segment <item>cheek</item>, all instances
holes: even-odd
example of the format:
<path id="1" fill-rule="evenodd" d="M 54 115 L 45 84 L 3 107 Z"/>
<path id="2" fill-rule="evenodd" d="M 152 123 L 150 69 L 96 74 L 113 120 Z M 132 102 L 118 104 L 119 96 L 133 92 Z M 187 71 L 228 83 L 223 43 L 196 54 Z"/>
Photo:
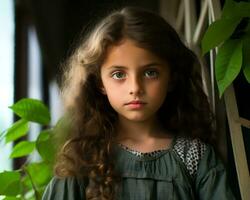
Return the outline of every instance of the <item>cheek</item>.
<path id="1" fill-rule="evenodd" d="M 109 100 L 111 104 L 117 102 L 119 102 L 119 98 L 120 100 L 122 96 L 123 93 L 124 95 L 123 89 L 122 91 L 122 87 L 118 87 L 113 85 L 114 84 L 108 84 L 104 85 L 104 86 L 107 97 Z"/>
<path id="2" fill-rule="evenodd" d="M 152 83 L 148 89 L 148 91 L 152 97 L 154 96 L 156 97 L 165 96 L 167 92 L 168 88 L 168 84 L 167 81 L 160 81 L 162 82 L 157 82 L 153 84 Z"/>
<path id="3" fill-rule="evenodd" d="M 123 103 L 121 98 L 121 94 L 117 92 L 113 91 L 114 92 L 107 92 L 107 93 L 106 95 L 111 106 L 111 108 L 112 106 L 114 110 L 117 110 L 121 105 Z"/>

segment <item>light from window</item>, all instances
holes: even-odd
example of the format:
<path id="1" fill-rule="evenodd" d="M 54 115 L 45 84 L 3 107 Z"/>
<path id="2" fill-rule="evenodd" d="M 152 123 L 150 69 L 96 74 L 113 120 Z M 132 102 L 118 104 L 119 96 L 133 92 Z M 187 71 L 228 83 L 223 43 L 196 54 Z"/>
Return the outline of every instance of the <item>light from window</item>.
<path id="1" fill-rule="evenodd" d="M 7 107 L 13 104 L 13 92 L 14 84 L 13 80 L 14 58 L 14 18 L 13 12 L 14 10 L 13 1 L 9 0 L 1 0 L 0 23 L 1 28 L 0 31 L 0 88 L 0 92 L 1 96 L 0 101 L 0 134 L 9 127 L 13 121 L 13 115 L 11 110 Z M 6 145 L 2 138 L 0 141 L 0 171 L 6 170 L 10 170 L 12 168 L 11 165 L 12 163 L 9 157 L 11 149 L 11 144 Z"/>

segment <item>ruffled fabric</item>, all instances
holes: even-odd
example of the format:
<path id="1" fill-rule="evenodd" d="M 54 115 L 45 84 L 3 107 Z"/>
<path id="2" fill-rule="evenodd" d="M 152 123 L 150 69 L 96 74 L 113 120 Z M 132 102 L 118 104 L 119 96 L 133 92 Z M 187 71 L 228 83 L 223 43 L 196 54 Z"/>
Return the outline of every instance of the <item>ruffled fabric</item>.
<path id="1" fill-rule="evenodd" d="M 233 200 L 234 198 L 228 186 L 226 172 L 222 163 L 215 153 L 211 146 L 203 143 L 199 140 L 193 140 L 189 139 L 177 138 L 172 144 L 170 148 L 159 152 L 153 156 L 145 155 L 141 154 L 141 156 L 128 150 L 118 145 L 115 146 L 115 154 L 116 166 L 115 170 L 121 175 L 122 181 L 117 192 L 116 200 L 171 200 L 175 199 L 180 200 L 192 200 L 196 199 L 205 200 Z M 73 178 L 59 179 L 54 178 L 48 186 L 42 200 L 81 199 L 85 200 L 85 188 Z M 190 166 L 196 166 L 195 175 L 190 172 Z"/>
<path id="2" fill-rule="evenodd" d="M 132 199 L 130 200 L 143 199 L 147 200 L 156 199 L 196 199 L 192 189 L 192 179 L 190 175 L 189 175 L 185 166 L 175 152 L 174 153 L 173 144 L 169 149 L 162 151 L 153 157 L 145 156 L 144 157 L 134 154 L 119 146 L 117 148 L 117 162 L 116 169 L 118 173 L 122 176 L 122 184 L 120 188 L 119 195 L 118 199 Z"/>
<path id="3" fill-rule="evenodd" d="M 117 163 L 116 168 L 117 172 L 122 176 L 122 184 L 120 188 L 118 199 L 129 199 L 133 200 L 142 199 L 149 200 L 158 199 L 162 199 L 166 200 L 171 199 L 227 199 L 234 199 L 230 189 L 228 186 L 225 169 L 221 161 L 215 154 L 213 148 L 197 139 L 192 140 L 183 138 L 176 138 L 173 142 L 172 146 L 168 149 L 160 151 L 156 154 L 151 154 L 147 153 L 143 155 L 125 148 L 120 145 L 117 146 L 117 155 L 116 159 Z"/>

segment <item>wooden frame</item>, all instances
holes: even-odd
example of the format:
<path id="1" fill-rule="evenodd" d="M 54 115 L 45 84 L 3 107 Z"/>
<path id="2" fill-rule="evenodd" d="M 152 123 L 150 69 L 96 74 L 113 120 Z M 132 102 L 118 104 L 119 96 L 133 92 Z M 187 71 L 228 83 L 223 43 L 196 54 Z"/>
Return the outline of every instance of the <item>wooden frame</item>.
<path id="1" fill-rule="evenodd" d="M 217 52 L 217 49 L 210 51 L 210 74 L 204 65 L 202 71 L 204 83 L 204 88 L 209 98 L 213 111 L 217 116 L 222 114 L 218 111 L 218 105 L 224 107 L 229 127 L 232 144 L 233 153 L 235 162 L 241 196 L 242 200 L 250 200 L 250 176 L 249 172 L 241 126 L 250 128 L 250 120 L 240 117 L 239 114 L 233 85 L 231 85 L 226 90 L 222 99 L 218 99 L 218 93 L 216 89 L 214 67 L 214 63 Z M 201 8 L 199 18 L 195 14 L 195 0 L 178 0 L 180 1 L 172 0 L 167 1 L 161 0 L 161 15 L 174 26 L 179 33 L 184 33 L 185 38 L 189 47 L 193 49 L 200 56 L 200 50 L 195 48 L 200 42 L 206 27 L 221 16 L 221 6 L 219 0 L 201 0 Z M 170 11 L 173 7 L 177 7 L 177 12 L 172 14 L 175 16 L 167 16 L 163 13 Z M 225 120 L 220 120 L 224 124 Z M 216 124 L 218 129 L 220 124 Z M 223 130 L 225 133 L 225 125 Z"/>

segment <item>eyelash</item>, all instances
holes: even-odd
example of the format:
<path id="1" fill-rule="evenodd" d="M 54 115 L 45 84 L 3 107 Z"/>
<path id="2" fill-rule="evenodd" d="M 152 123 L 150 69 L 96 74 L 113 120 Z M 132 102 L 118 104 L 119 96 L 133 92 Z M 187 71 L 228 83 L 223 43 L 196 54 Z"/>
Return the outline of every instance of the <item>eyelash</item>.
<path id="1" fill-rule="evenodd" d="M 153 76 L 147 77 L 148 78 L 152 79 L 153 78 L 157 78 L 159 74 L 160 73 L 156 70 L 151 70 L 153 69 L 150 70 L 146 70 L 144 73 L 146 77 L 146 74 L 148 72 L 152 73 L 153 71 Z"/>
<path id="2" fill-rule="evenodd" d="M 115 77 L 115 76 L 119 75 L 123 74 L 121 75 L 125 75 L 125 73 L 120 71 L 115 71 L 117 72 L 113 72 L 111 75 L 112 78 L 117 80 L 121 80 L 125 78 L 126 77 L 120 78 Z"/>
<path id="3" fill-rule="evenodd" d="M 157 70 L 151 69 L 150 70 L 146 70 L 144 73 L 144 75 L 146 78 L 153 79 L 158 77 L 159 73 Z M 126 76 L 125 72 L 120 71 L 116 71 L 112 73 L 111 76 L 112 78 L 118 80 L 122 80 L 126 78 Z M 146 75 L 148 72 L 152 73 L 153 71 L 153 76 L 150 76 Z M 117 75 L 120 75 L 124 77 L 117 77 Z"/>

